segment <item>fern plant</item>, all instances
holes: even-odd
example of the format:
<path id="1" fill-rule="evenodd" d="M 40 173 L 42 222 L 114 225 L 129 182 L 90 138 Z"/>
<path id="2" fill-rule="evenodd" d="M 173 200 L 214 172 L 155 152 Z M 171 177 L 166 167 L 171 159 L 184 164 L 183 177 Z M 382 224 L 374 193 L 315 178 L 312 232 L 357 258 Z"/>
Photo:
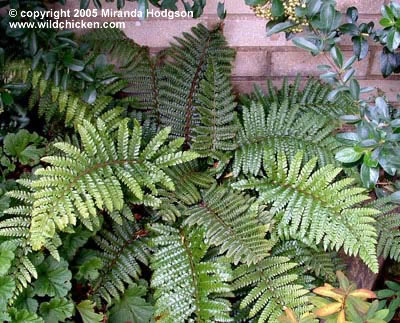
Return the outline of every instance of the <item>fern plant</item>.
<path id="1" fill-rule="evenodd" d="M 345 252 L 350 255 L 358 254 L 374 273 L 378 271 L 378 265 L 376 253 L 377 233 L 374 225 L 375 221 L 373 216 L 380 212 L 376 209 L 358 206 L 360 203 L 368 199 L 367 195 L 363 194 L 365 190 L 357 187 L 352 187 L 353 179 L 347 178 L 334 182 L 335 177 L 340 173 L 341 169 L 328 165 L 314 171 L 318 159 L 314 158 L 303 165 L 303 158 L 304 154 L 300 152 L 295 155 L 289 166 L 285 155 L 280 152 L 277 156 L 272 151 L 264 153 L 264 171 L 266 175 L 263 179 L 251 178 L 247 180 L 240 180 L 232 186 L 239 190 L 254 189 L 259 192 L 260 201 L 271 206 L 270 210 L 278 223 L 277 229 L 280 235 L 292 237 L 303 241 L 310 245 L 322 243 L 324 249 L 330 248 L 336 250 L 343 247 Z"/>
<path id="2" fill-rule="evenodd" d="M 158 133 L 148 145 L 141 150 L 141 127 L 137 124 L 130 130 L 126 120 L 120 123 L 117 133 L 114 136 L 100 119 L 95 126 L 86 121 L 78 128 L 82 144 L 82 150 L 68 143 L 56 143 L 55 146 L 63 152 L 65 156 L 50 156 L 42 159 L 51 166 L 37 170 L 35 174 L 38 178 L 31 183 L 34 198 L 30 231 L 30 242 L 34 250 L 40 249 L 45 243 L 46 238 L 53 238 L 56 229 L 65 230 L 79 219 L 89 228 L 93 226 L 92 222 L 96 223 L 98 210 L 103 210 L 109 213 L 116 211 L 122 211 L 124 204 L 124 187 L 133 195 L 133 200 L 143 204 L 156 206 L 161 202 L 157 197 L 159 185 L 167 189 L 174 190 L 174 184 L 163 170 L 170 166 L 195 159 L 198 154 L 191 152 L 176 152 L 182 144 L 182 140 L 173 141 L 168 145 L 164 145 L 169 133 L 170 129 L 166 128 Z"/>
<path id="3" fill-rule="evenodd" d="M 355 181 L 336 167 L 334 156 L 341 144 L 333 135 L 341 125 L 338 115 L 358 113 L 345 94 L 329 100 L 330 86 L 311 79 L 302 90 L 299 77 L 292 85 L 286 80 L 278 90 L 269 81 L 267 94 L 258 88 L 238 104 L 233 93 L 230 76 L 234 54 L 224 39 L 222 24 L 211 30 L 199 25 L 155 56 L 118 30 L 102 29 L 81 37 L 76 45 L 69 31 L 63 41 L 75 48 L 70 59 L 79 58 L 68 87 L 60 85 L 56 71 L 39 56 L 33 59 L 22 53 L 5 66 L 2 81 L 22 84 L 27 92 L 24 99 L 29 117 L 42 122 L 39 127 L 31 122 L 27 129 L 44 137 L 38 150 L 27 142 L 19 148 L 16 138 L 25 139 L 25 130 L 5 136 L 0 148 L 0 164 L 8 169 L 0 174 L 0 321 L 15 322 L 143 322 L 316 322 L 310 291 L 319 283 L 328 282 L 335 286 L 334 272 L 343 267 L 339 257 L 342 252 L 359 257 L 374 271 L 378 271 L 377 254 L 398 259 L 398 220 L 389 197 L 369 204 L 366 191 L 353 185 Z M 371 313 L 362 313 L 361 318 L 378 319 L 383 314 L 371 305 Z M 108 58 L 116 64 L 117 72 L 106 63 Z M 50 37 L 42 43 L 54 46 Z M 12 117 L 7 108 L 1 116 Z M 28 48 L 26 38 L 19 48 Z M 72 64 L 61 62 L 66 69 Z M 58 49 L 61 58 L 67 54 Z M 333 314 L 340 312 L 337 304 Z"/>
<path id="4" fill-rule="evenodd" d="M 234 110 L 236 106 L 228 78 L 220 70 L 219 66 L 211 60 L 208 64 L 208 68 L 205 74 L 204 79 L 200 82 L 200 86 L 197 103 L 195 108 L 200 117 L 199 124 L 195 126 L 193 130 L 194 134 L 192 149 L 202 154 L 214 154 L 220 151 L 227 151 L 234 150 L 235 146 L 234 141 L 237 131 L 237 127 L 234 120 L 235 116 Z"/>

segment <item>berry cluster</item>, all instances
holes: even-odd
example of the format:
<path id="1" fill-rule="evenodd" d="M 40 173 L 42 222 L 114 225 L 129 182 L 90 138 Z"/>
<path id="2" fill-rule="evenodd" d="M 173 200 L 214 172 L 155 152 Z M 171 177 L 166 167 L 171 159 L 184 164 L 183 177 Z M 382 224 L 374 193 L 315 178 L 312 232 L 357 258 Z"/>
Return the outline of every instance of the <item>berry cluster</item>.
<path id="1" fill-rule="evenodd" d="M 284 9 L 283 17 L 284 16 L 286 20 L 289 20 L 296 24 L 288 31 L 296 33 L 302 32 L 309 23 L 305 17 L 300 17 L 296 15 L 296 8 L 306 8 L 306 5 L 303 0 L 282 0 Z M 271 7 L 272 5 L 270 0 L 268 0 L 266 4 L 262 5 L 254 6 L 252 8 L 256 16 L 272 21 L 282 18 L 280 17 L 273 16 Z"/>

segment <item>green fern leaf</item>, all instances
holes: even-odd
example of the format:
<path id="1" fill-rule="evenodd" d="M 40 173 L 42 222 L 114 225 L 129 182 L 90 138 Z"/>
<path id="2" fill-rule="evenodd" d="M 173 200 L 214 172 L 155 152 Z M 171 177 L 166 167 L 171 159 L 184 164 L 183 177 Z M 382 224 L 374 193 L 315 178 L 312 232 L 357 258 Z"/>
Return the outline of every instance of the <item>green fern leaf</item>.
<path id="1" fill-rule="evenodd" d="M 76 225 L 77 217 L 90 230 L 99 225 L 98 210 L 104 210 L 111 214 L 115 211 L 122 211 L 124 207 L 124 191 L 125 187 L 136 199 L 136 204 L 150 204 L 155 207 L 161 202 L 158 196 L 158 187 L 174 191 L 174 184 L 164 171 L 165 168 L 195 159 L 198 155 L 192 151 L 178 152 L 181 141 L 176 144 L 164 145 L 170 130 L 166 128 L 161 131 L 140 151 L 141 143 L 141 127 L 136 123 L 133 130 L 128 129 L 127 121 L 119 123 L 116 141 L 104 123 L 100 119 L 95 126 L 86 121 L 78 127 L 81 140 L 82 149 L 67 143 L 55 143 L 56 147 L 63 152 L 63 156 L 53 156 L 42 158 L 51 166 L 37 170 L 35 174 L 38 178 L 30 184 L 34 192 L 34 198 L 30 231 L 30 242 L 34 250 L 38 250 L 45 244 L 46 240 L 53 237 L 57 229 L 64 230 L 71 225 Z M 151 197 L 151 202 L 147 202 Z"/>
<path id="2" fill-rule="evenodd" d="M 289 108 L 289 101 L 286 100 L 279 105 L 275 101 L 265 110 L 262 105 L 254 103 L 249 107 L 243 107 L 243 125 L 238 137 L 238 147 L 235 152 L 233 168 L 234 176 L 238 176 L 242 171 L 245 174 L 258 175 L 264 162 L 263 157 L 267 150 L 272 150 L 278 153 L 285 153 L 291 160 L 298 150 L 305 151 L 305 158 L 308 160 L 317 155 L 319 164 L 323 166 L 336 163 L 335 158 L 335 152 L 342 146 L 332 135 L 336 125 L 327 118 L 311 112 L 301 113 L 299 104 Z"/>
<path id="3" fill-rule="evenodd" d="M 141 272 L 140 263 L 146 265 L 149 263 L 150 251 L 146 237 L 147 232 L 136 225 L 124 220 L 123 225 L 114 224 L 112 231 L 103 230 L 93 238 L 101 251 L 97 252 L 96 256 L 102 259 L 103 267 L 98 278 L 91 282 L 92 288 L 90 292 L 98 303 L 101 303 L 100 297 L 106 300 L 108 304 L 112 303 L 114 299 L 119 300 L 120 294 L 124 294 L 126 289 L 126 284 L 131 285 L 138 279 Z"/>
<path id="4" fill-rule="evenodd" d="M 235 146 L 233 139 L 235 138 L 238 127 L 235 124 L 234 119 L 235 115 L 234 111 L 236 106 L 229 79 L 224 74 L 220 72 L 218 65 L 211 58 L 204 78 L 200 83 L 200 87 L 196 105 L 196 109 L 200 118 L 200 123 L 193 128 L 194 135 L 192 149 L 204 155 L 212 154 L 218 151 L 227 151 L 234 150 Z"/>
<path id="5" fill-rule="evenodd" d="M 239 290 L 245 288 L 251 288 L 245 297 L 241 300 L 240 308 L 250 308 L 249 318 L 254 318 L 258 313 L 258 318 L 257 322 L 277 322 L 278 317 L 282 315 L 285 307 L 291 308 L 299 315 L 308 311 L 313 307 L 309 304 L 307 294 L 310 292 L 298 284 L 298 275 L 289 272 L 298 265 L 292 262 L 287 257 L 268 257 L 257 264 L 249 266 L 245 264 L 240 266 L 234 270 L 233 290 Z"/>
<path id="6" fill-rule="evenodd" d="M 362 188 L 352 187 L 353 179 L 347 178 L 334 182 L 335 177 L 340 173 L 341 169 L 328 165 L 314 172 L 317 159 L 312 159 L 302 166 L 303 152 L 297 153 L 288 167 L 286 156 L 281 153 L 275 158 L 274 152 L 266 152 L 264 156 L 264 170 L 267 177 L 260 179 L 253 178 L 236 182 L 233 186 L 239 190 L 256 189 L 259 193 L 261 202 L 271 205 L 270 211 L 275 215 L 275 219 L 279 223 L 277 227 L 280 235 L 292 237 L 304 241 L 311 245 L 322 243 L 325 250 L 329 248 L 337 250 L 343 247 L 345 253 L 349 255 L 359 255 L 374 273 L 378 271 L 378 265 L 376 253 L 377 234 L 374 225 L 375 221 L 373 216 L 380 212 L 372 208 L 358 206 L 360 203 L 369 199 Z"/>
<path id="7" fill-rule="evenodd" d="M 160 224 L 153 224 L 150 229 L 157 235 L 153 240 L 155 246 L 159 247 L 152 260 L 151 267 L 154 271 L 151 282 L 151 287 L 155 288 L 156 305 L 155 314 L 159 322 L 187 322 L 193 314 L 198 321 L 211 322 L 226 322 L 231 321 L 229 316 L 230 308 L 230 302 L 217 296 L 219 294 L 231 292 L 228 283 L 231 279 L 231 274 L 229 264 L 221 259 L 212 261 L 204 261 L 203 259 L 208 248 L 203 241 L 203 234 L 200 230 L 189 232 Z"/>
<path id="8" fill-rule="evenodd" d="M 234 51 L 228 48 L 225 40 L 219 28 L 210 31 L 200 23 L 198 26 L 192 28 L 192 33 L 183 33 L 183 38 L 176 38 L 177 44 L 172 44 L 168 52 L 170 59 L 166 60 L 162 73 L 163 76 L 159 82 L 159 105 L 162 127 L 170 126 L 172 130 L 170 135 L 173 137 L 184 137 L 186 146 L 192 141 L 194 127 L 199 123 L 199 117 L 196 107 L 198 100 L 200 83 L 207 69 L 210 57 L 219 67 L 219 72 L 225 75 L 229 74 L 231 70 L 231 63 L 234 57 Z"/>
<path id="9" fill-rule="evenodd" d="M 232 258 L 234 263 L 244 262 L 249 265 L 258 262 L 267 256 L 275 242 L 272 240 L 267 240 L 266 235 L 270 228 L 270 224 L 262 224 L 261 221 L 263 212 L 257 203 L 254 203 L 254 199 L 242 194 L 235 193 L 228 189 L 214 185 L 204 193 L 201 201 L 196 205 L 187 209 L 186 214 L 188 217 L 183 223 L 192 226 L 197 224 L 205 229 L 205 237 L 208 243 L 214 245 L 219 246 L 221 254 L 226 253 L 227 258 Z"/>

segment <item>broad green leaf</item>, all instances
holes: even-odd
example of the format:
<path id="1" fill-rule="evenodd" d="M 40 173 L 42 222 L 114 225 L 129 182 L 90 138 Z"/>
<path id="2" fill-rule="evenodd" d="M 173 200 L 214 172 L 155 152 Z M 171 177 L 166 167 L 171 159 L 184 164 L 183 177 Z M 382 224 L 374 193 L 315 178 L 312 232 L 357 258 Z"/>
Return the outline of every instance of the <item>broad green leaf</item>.
<path id="1" fill-rule="evenodd" d="M 9 314 L 11 318 L 10 323 L 44 323 L 44 320 L 34 313 L 31 313 L 24 309 L 22 310 L 17 310 L 16 308 L 12 308 L 9 312 Z"/>
<path id="2" fill-rule="evenodd" d="M 283 15 L 284 11 L 284 7 L 281 0 L 272 0 L 272 4 L 271 9 L 272 16 L 277 17 L 279 17 Z"/>
<path id="3" fill-rule="evenodd" d="M 43 318 L 46 323 L 53 323 L 64 322 L 65 320 L 73 315 L 74 306 L 73 302 L 64 298 L 52 298 L 49 302 L 45 302 L 40 305 L 40 314 Z"/>
<path id="4" fill-rule="evenodd" d="M 68 267 L 68 262 L 61 258 L 60 262 L 59 262 L 49 255 L 44 262 L 38 266 L 38 278 L 34 284 L 34 290 L 37 295 L 42 296 L 46 295 L 51 297 L 55 296 L 62 297 L 66 296 L 68 292 L 71 288 L 71 282 L 72 274 Z"/>
<path id="5" fill-rule="evenodd" d="M 8 300 L 11 298 L 14 292 L 16 286 L 15 285 L 15 280 L 11 279 L 7 276 L 3 276 L 5 277 L 0 277 L 0 312 L 5 310 L 7 305 Z"/>
<path id="6" fill-rule="evenodd" d="M 336 153 L 335 158 L 339 161 L 343 163 L 350 163 L 358 161 L 362 156 L 362 153 L 358 152 L 355 151 L 354 148 L 350 147 L 346 148 L 345 148 Z"/>
<path id="7" fill-rule="evenodd" d="M 126 291 L 120 301 L 115 304 L 110 311 L 110 321 L 115 323 L 136 322 L 140 322 L 145 323 L 150 321 L 153 315 L 154 308 L 151 304 L 147 303 L 145 299 L 143 298 L 146 294 L 146 287 L 134 284 L 128 289 Z"/>
<path id="8" fill-rule="evenodd" d="M 6 275 L 9 269 L 14 258 L 14 254 L 13 250 L 10 250 L 10 248 L 7 248 L 7 244 L 4 243 L 0 245 L 0 276 L 2 276 Z"/>
<path id="9" fill-rule="evenodd" d="M 296 37 L 291 41 L 298 47 L 305 49 L 314 53 L 318 53 L 319 51 L 318 47 L 315 44 L 308 40 L 303 37 Z"/>
<path id="10" fill-rule="evenodd" d="M 337 67 L 342 68 L 343 66 L 343 55 L 341 51 L 337 46 L 333 46 L 330 52 L 331 56 L 333 59 Z"/>
<path id="11" fill-rule="evenodd" d="M 88 300 L 83 300 L 85 301 L 80 302 L 76 307 L 80 314 L 83 321 L 83 323 L 101 323 L 103 320 L 103 315 L 96 313 L 95 313 L 94 309 L 95 305 L 92 301 Z"/>
<path id="12" fill-rule="evenodd" d="M 287 30 L 296 25 L 296 24 L 290 21 L 280 23 L 276 24 L 269 28 L 268 24 L 267 27 L 267 36 L 270 36 L 276 33 L 282 32 Z"/>

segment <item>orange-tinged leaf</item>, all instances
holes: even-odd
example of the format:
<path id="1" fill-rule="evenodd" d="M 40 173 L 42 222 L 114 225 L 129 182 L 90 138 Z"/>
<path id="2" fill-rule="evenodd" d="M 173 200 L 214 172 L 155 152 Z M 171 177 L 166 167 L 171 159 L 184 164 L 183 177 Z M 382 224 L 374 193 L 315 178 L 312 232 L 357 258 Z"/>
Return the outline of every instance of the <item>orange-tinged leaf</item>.
<path id="1" fill-rule="evenodd" d="M 342 308 L 342 304 L 340 303 L 333 303 L 325 306 L 316 310 L 315 313 L 317 316 L 322 317 L 328 316 L 335 313 L 339 312 Z"/>
<path id="2" fill-rule="evenodd" d="M 298 321 L 296 316 L 294 312 L 289 308 L 285 308 L 285 312 L 286 316 L 289 321 L 290 322 L 297 323 Z"/>
<path id="3" fill-rule="evenodd" d="M 342 309 L 339 314 L 337 319 L 337 323 L 346 323 L 345 315 L 345 311 Z"/>
<path id="4" fill-rule="evenodd" d="M 377 297 L 375 293 L 370 290 L 366 289 L 358 289 L 348 294 L 354 297 L 356 297 L 364 299 L 376 298 Z"/>
<path id="5" fill-rule="evenodd" d="M 333 291 L 333 287 L 323 286 L 325 287 L 319 287 L 314 289 L 313 292 L 318 295 L 329 297 L 334 299 L 340 302 L 342 302 L 344 298 L 342 295 L 338 294 Z"/>

